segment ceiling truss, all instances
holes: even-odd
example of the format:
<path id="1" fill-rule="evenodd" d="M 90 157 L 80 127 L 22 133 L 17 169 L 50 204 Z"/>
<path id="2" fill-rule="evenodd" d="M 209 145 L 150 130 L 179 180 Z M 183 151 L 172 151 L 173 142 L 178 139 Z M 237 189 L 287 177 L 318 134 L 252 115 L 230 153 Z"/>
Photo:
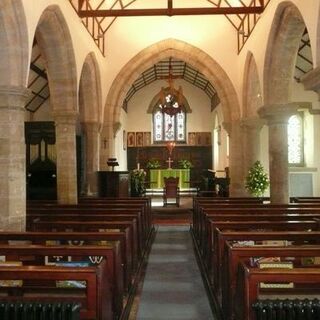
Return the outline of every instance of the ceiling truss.
<path id="1" fill-rule="evenodd" d="M 163 6 L 158 8 L 145 7 L 149 4 L 140 0 L 69 0 L 101 52 L 105 55 L 106 46 L 105 43 L 106 33 L 117 18 L 124 17 L 163 16 L 192 15 L 224 15 L 236 30 L 238 38 L 238 52 L 240 52 L 245 43 L 248 39 L 256 24 L 261 14 L 271 0 L 238 0 L 237 5 L 232 4 L 234 0 L 197 0 L 198 7 L 191 6 L 194 1 L 187 7 L 179 7 L 175 5 L 178 1 L 184 4 L 181 0 L 163 0 Z"/>

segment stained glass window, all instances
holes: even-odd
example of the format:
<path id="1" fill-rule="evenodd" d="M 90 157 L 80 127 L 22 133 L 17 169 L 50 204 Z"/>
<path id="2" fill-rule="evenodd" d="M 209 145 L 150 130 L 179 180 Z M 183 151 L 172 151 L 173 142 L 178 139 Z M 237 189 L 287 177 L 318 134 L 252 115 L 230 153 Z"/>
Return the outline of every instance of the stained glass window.
<path id="1" fill-rule="evenodd" d="M 156 106 L 153 113 L 153 133 L 155 142 L 164 142 L 171 141 L 184 142 L 186 139 L 186 114 L 183 110 L 172 116 L 166 113 L 161 111 L 161 106 Z"/>
<path id="2" fill-rule="evenodd" d="M 302 165 L 304 160 L 303 153 L 303 120 L 301 116 L 299 115 L 294 115 L 289 118 L 288 125 L 288 160 L 289 164 L 298 165 Z"/>

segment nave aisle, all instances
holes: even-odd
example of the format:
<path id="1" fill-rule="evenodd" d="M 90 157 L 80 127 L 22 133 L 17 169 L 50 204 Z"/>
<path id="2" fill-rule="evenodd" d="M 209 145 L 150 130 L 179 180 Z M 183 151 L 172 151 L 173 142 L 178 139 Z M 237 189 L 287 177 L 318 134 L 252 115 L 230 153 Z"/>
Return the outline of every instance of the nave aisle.
<path id="1" fill-rule="evenodd" d="M 197 264 L 193 249 L 189 226 L 183 225 L 177 226 L 167 225 L 165 226 L 159 226 L 157 232 L 152 248 L 149 259 L 138 309 L 137 320 L 214 320 L 206 293 Z"/>

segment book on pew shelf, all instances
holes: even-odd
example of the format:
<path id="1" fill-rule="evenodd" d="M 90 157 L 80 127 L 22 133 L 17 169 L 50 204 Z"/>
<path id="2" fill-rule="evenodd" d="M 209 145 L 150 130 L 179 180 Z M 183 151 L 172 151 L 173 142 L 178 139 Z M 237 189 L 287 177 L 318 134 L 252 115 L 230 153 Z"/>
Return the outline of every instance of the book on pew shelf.
<path id="1" fill-rule="evenodd" d="M 99 232 L 119 232 L 122 231 L 118 228 L 116 228 L 112 229 L 109 228 L 105 229 L 99 229 Z"/>
<path id="2" fill-rule="evenodd" d="M 266 240 L 262 241 L 262 244 L 268 246 L 288 246 L 290 244 L 289 241 L 285 240 Z"/>
<path id="3" fill-rule="evenodd" d="M 302 257 L 301 260 L 301 265 L 304 266 L 316 266 L 320 265 L 320 257 Z"/>
<path id="4" fill-rule="evenodd" d="M 233 246 L 240 246 L 238 247 L 245 246 L 254 246 L 255 244 L 255 242 L 251 240 L 247 241 L 237 241 L 233 242 Z"/>
<path id="5" fill-rule="evenodd" d="M 23 280 L 0 280 L 0 287 L 22 287 L 23 285 Z M 14 266 L 22 266 L 22 262 L 20 261 L 0 261 L 0 267 L 3 266 L 7 267 Z"/>
<path id="6" fill-rule="evenodd" d="M 254 257 L 250 258 L 250 266 L 255 267 L 259 267 L 259 264 L 262 263 L 267 263 L 265 262 L 273 263 L 280 262 L 280 257 Z"/>
<path id="7" fill-rule="evenodd" d="M 71 262 L 72 259 L 71 256 L 45 256 L 45 265 L 56 265 L 56 263 Z"/>
<path id="8" fill-rule="evenodd" d="M 293 269 L 293 263 L 290 261 L 280 261 L 280 257 L 276 257 L 278 261 L 275 261 L 267 260 L 271 258 L 263 258 L 258 261 L 257 262 L 258 267 L 261 269 L 275 268 L 280 269 Z M 294 286 L 293 282 L 287 283 L 267 283 L 261 282 L 260 284 L 260 288 L 282 288 L 280 289 L 293 288 Z"/>
<path id="9" fill-rule="evenodd" d="M 293 269 L 293 263 L 289 261 L 258 261 L 258 266 L 260 269 L 275 268 Z"/>
<path id="10" fill-rule="evenodd" d="M 57 280 L 56 283 L 56 287 L 63 288 L 86 288 L 86 281 L 70 280 Z M 71 267 L 87 267 L 91 265 L 89 261 L 72 261 L 70 262 L 56 262 L 56 266 Z"/>
<path id="11" fill-rule="evenodd" d="M 294 283 L 290 282 L 291 283 L 267 283 L 261 282 L 260 284 L 260 288 L 263 289 L 287 289 L 294 288 Z"/>

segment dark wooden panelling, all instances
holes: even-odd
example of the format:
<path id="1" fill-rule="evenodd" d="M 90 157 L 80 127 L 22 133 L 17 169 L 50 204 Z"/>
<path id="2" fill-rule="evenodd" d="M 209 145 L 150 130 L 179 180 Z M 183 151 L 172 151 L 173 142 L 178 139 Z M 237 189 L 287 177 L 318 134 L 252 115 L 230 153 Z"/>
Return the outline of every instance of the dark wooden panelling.
<path id="1" fill-rule="evenodd" d="M 212 146 L 181 146 L 179 145 L 174 148 L 172 155 L 173 163 L 172 168 L 178 168 L 178 160 L 182 159 L 186 159 L 191 161 L 194 167 L 191 170 L 191 180 L 194 181 L 199 180 L 202 174 L 203 170 L 212 169 Z M 128 148 L 127 152 L 128 160 L 128 170 L 131 170 L 137 167 L 137 162 L 139 162 L 141 168 L 146 169 L 146 167 L 148 160 L 153 158 L 158 160 L 161 164 L 161 168 L 167 169 L 168 165 L 166 161 L 168 158 L 168 151 L 166 146 L 152 146 L 148 147 L 136 147 Z"/>

